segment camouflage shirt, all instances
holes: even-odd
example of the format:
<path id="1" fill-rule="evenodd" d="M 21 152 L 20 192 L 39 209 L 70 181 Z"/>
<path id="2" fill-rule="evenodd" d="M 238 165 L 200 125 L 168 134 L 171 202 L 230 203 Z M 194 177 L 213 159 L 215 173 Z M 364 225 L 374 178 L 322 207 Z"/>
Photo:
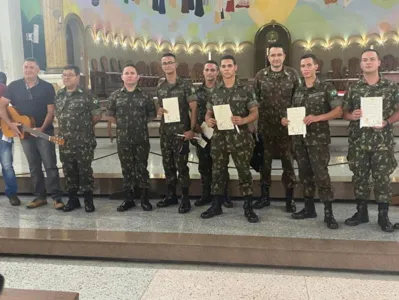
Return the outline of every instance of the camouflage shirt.
<path id="1" fill-rule="evenodd" d="M 355 110 L 361 108 L 361 97 L 383 97 L 383 119 L 386 120 L 394 114 L 399 109 L 399 86 L 395 83 L 381 77 L 380 74 L 380 79 L 376 84 L 371 86 L 363 79 L 360 80 L 356 83 L 351 85 L 348 92 L 344 97 L 343 106 L 344 111 L 351 113 Z M 351 121 L 349 127 L 349 136 L 348 134 L 349 143 L 355 145 L 361 149 L 370 151 L 381 150 L 390 150 L 394 145 L 394 136 L 393 129 L 391 126 L 378 130 L 368 127 L 360 128 L 360 120 L 355 121 Z"/>
<path id="2" fill-rule="evenodd" d="M 155 118 L 155 107 L 152 98 L 138 87 L 132 92 L 127 91 L 125 87 L 123 87 L 110 94 L 107 111 L 107 115 L 116 117 L 117 125 L 117 136 L 118 142 L 143 143 L 149 143 L 148 122 L 148 118 Z"/>
<path id="3" fill-rule="evenodd" d="M 223 81 L 216 87 L 214 89 L 210 96 L 209 101 L 206 108 L 213 111 L 213 106 L 219 105 L 230 104 L 230 108 L 232 112 L 233 116 L 247 117 L 251 108 L 259 106 L 252 86 L 245 85 L 241 84 L 239 80 L 236 79 L 235 84 L 230 88 L 226 88 Z M 229 145 L 240 146 L 244 143 L 248 143 L 248 139 L 252 139 L 252 135 L 248 129 L 248 125 L 239 125 L 240 134 L 235 129 L 231 130 L 223 130 L 219 131 L 216 126 L 212 140 L 224 139 L 224 142 L 228 143 Z"/>
<path id="4" fill-rule="evenodd" d="M 328 113 L 333 109 L 342 105 L 342 101 L 338 97 L 336 89 L 332 84 L 321 82 L 317 79 L 314 84 L 313 87 L 307 88 L 305 83 L 304 83 L 296 89 L 293 99 L 293 107 L 305 107 L 306 111 L 306 115 L 313 115 L 315 116 Z M 329 121 L 322 121 L 310 124 L 307 128 L 307 133 L 305 137 L 297 135 L 293 137 L 294 143 L 301 143 L 303 139 L 306 146 L 311 146 L 322 144 L 331 144 Z"/>
<path id="5" fill-rule="evenodd" d="M 201 127 L 201 124 L 205 121 L 205 117 L 207 110 L 207 104 L 209 100 L 210 95 L 214 89 L 214 88 L 208 89 L 205 84 L 204 82 L 201 86 L 199 86 L 196 92 L 197 100 L 197 122 Z"/>
<path id="6" fill-rule="evenodd" d="M 260 132 L 265 135 L 274 136 L 288 135 L 287 128 L 281 125 L 281 119 L 286 112 L 286 109 L 292 106 L 292 98 L 296 89 L 300 84 L 300 78 L 295 69 L 284 66 L 281 72 L 273 72 L 270 67 L 260 70 L 256 75 L 254 84 L 255 90 L 259 104 L 259 116 L 258 127 Z"/>
<path id="7" fill-rule="evenodd" d="M 190 130 L 191 125 L 189 113 L 190 109 L 189 104 L 190 102 L 197 101 L 196 99 L 195 90 L 192 84 L 189 82 L 177 77 L 175 84 L 169 84 L 165 78 L 161 79 L 157 87 L 157 95 L 160 107 L 163 107 L 163 99 L 168 98 L 177 97 L 178 99 L 180 115 L 180 122 L 169 123 L 165 123 L 164 117 L 162 117 L 160 129 L 160 134 L 174 136 L 177 134 L 182 134 L 186 131 Z"/>
<path id="8" fill-rule="evenodd" d="M 70 140 L 80 140 L 95 139 L 95 136 L 92 121 L 92 116 L 98 116 L 102 114 L 98 99 L 89 92 L 84 92 L 82 88 L 78 87 L 74 92 L 69 92 L 64 88 L 58 91 L 54 101 L 55 109 L 55 115 L 59 124 L 60 135 Z"/>

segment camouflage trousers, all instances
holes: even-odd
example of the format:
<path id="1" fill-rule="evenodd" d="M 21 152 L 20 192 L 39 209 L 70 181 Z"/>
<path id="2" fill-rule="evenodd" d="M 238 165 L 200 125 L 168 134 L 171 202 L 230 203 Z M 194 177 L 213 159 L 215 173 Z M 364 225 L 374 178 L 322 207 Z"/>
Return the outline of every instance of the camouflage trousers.
<path id="1" fill-rule="evenodd" d="M 198 170 L 201 176 L 201 183 L 203 187 L 210 186 L 211 186 L 212 180 L 212 166 L 213 164 L 211 154 L 211 144 L 209 141 L 205 148 L 200 147 L 202 146 L 196 145 L 197 151 L 197 155 L 199 162 L 198 166 Z M 227 174 L 225 175 L 227 176 L 226 185 L 228 185 L 229 180 L 229 176 L 228 169 L 226 169 Z"/>
<path id="2" fill-rule="evenodd" d="M 117 149 L 122 171 L 123 179 L 123 190 L 127 191 L 134 190 L 134 187 L 149 188 L 149 174 L 147 168 L 149 154 L 150 148 L 150 144 L 147 142 L 137 144 L 126 142 L 117 142 Z"/>
<path id="3" fill-rule="evenodd" d="M 317 187 L 320 200 L 324 202 L 334 200 L 334 196 L 328 168 L 330 157 L 329 145 L 306 146 L 303 144 L 295 144 L 294 147 L 295 155 L 297 160 L 299 177 L 303 190 L 303 194 L 305 198 L 314 198 L 315 196 L 316 187 Z"/>
<path id="4" fill-rule="evenodd" d="M 160 140 L 163 165 L 167 184 L 170 185 L 176 185 L 179 180 L 179 182 L 181 187 L 189 187 L 190 184 L 189 169 L 187 165 L 188 161 L 188 155 L 180 155 L 179 151 L 182 144 L 182 138 L 171 136 L 163 135 L 161 134 Z"/>
<path id="5" fill-rule="evenodd" d="M 63 171 L 67 189 L 69 191 L 92 191 L 94 188 L 94 183 L 93 170 L 91 165 L 94 158 L 94 151 L 97 145 L 95 140 L 87 142 L 88 141 L 78 141 L 66 140 L 64 145 L 59 147 L 60 160 L 62 163 Z"/>
<path id="6" fill-rule="evenodd" d="M 355 198 L 361 200 L 369 200 L 371 190 L 370 175 L 372 176 L 373 182 L 374 193 L 376 201 L 382 203 L 390 203 L 392 198 L 392 192 L 390 176 L 397 166 L 397 162 L 395 158 L 393 150 L 388 150 L 370 151 L 362 150 L 353 146 L 349 146 L 348 157 L 347 157 L 350 169 L 353 173 L 352 181 L 354 186 L 354 190 Z"/>
<path id="7" fill-rule="evenodd" d="M 212 168 L 212 178 L 211 191 L 212 195 L 224 195 L 225 187 L 228 182 L 228 171 L 229 157 L 231 155 L 238 173 L 239 181 L 239 186 L 242 196 L 248 196 L 253 195 L 252 176 L 250 169 L 250 161 L 253 154 L 254 142 L 251 136 L 247 143 L 242 143 L 239 145 L 231 145 L 225 142 L 223 139 L 213 140 L 211 147 L 211 155 L 213 163 Z"/>
<path id="8" fill-rule="evenodd" d="M 272 162 L 275 155 L 281 157 L 281 161 L 283 170 L 282 179 L 281 177 L 282 183 L 285 189 L 294 188 L 296 183 L 296 178 L 294 169 L 293 165 L 292 148 L 292 141 L 291 137 L 287 135 L 281 136 L 271 136 L 263 135 L 264 145 L 264 159 L 262 167 L 260 174 L 261 178 L 261 184 L 271 187 L 271 180 Z"/>

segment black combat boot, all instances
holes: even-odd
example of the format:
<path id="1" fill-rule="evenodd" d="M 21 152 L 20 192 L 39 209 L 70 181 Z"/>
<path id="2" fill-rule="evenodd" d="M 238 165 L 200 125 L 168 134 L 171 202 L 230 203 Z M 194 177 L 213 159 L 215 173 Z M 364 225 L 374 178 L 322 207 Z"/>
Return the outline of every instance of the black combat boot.
<path id="1" fill-rule="evenodd" d="M 231 208 L 233 207 L 233 203 L 230 198 L 228 194 L 228 186 L 226 185 L 224 192 L 223 202 L 223 206 L 227 208 Z"/>
<path id="2" fill-rule="evenodd" d="M 294 199 L 294 189 L 292 188 L 288 188 L 286 192 L 286 212 L 292 213 L 296 212 L 296 207 Z"/>
<path id="3" fill-rule="evenodd" d="M 264 184 L 262 184 L 261 187 L 261 198 L 255 201 L 254 205 L 253 203 L 253 208 L 255 209 L 259 209 L 263 208 L 267 206 L 270 206 L 270 202 L 269 187 Z"/>
<path id="4" fill-rule="evenodd" d="M 148 192 L 148 188 L 142 188 L 141 191 L 141 206 L 144 211 L 152 211 L 153 208 L 150 202 L 149 201 Z"/>
<path id="5" fill-rule="evenodd" d="M 367 201 L 357 199 L 357 211 L 352 217 L 345 220 L 345 224 L 349 226 L 356 226 L 363 223 L 367 223 L 369 222 L 369 218 L 368 211 Z"/>
<path id="6" fill-rule="evenodd" d="M 81 205 L 79 200 L 77 191 L 75 190 L 70 190 L 68 193 L 69 198 L 68 203 L 64 206 L 62 210 L 65 212 L 69 212 L 75 209 L 80 208 L 81 208 Z"/>
<path id="7" fill-rule="evenodd" d="M 212 198 L 212 204 L 208 210 L 207 210 L 201 214 L 201 218 L 203 219 L 207 219 L 223 214 L 222 207 L 223 196 L 219 195 L 214 195 Z"/>
<path id="8" fill-rule="evenodd" d="M 378 223 L 380 226 L 382 231 L 387 232 L 392 232 L 394 231 L 394 227 L 392 223 L 390 221 L 388 215 L 389 207 L 389 203 L 378 203 Z"/>
<path id="9" fill-rule="evenodd" d="M 291 215 L 293 219 L 299 219 L 316 218 L 317 216 L 315 209 L 314 199 L 312 198 L 305 198 L 305 206 L 301 211 L 294 213 Z"/>
<path id="10" fill-rule="evenodd" d="M 189 188 L 187 187 L 182 187 L 182 193 L 181 204 L 179 207 L 178 212 L 181 214 L 188 213 L 191 209 L 191 205 L 189 197 Z"/>
<path id="11" fill-rule="evenodd" d="M 124 192 L 125 196 L 125 199 L 119 207 L 118 205 L 117 211 L 119 212 L 123 212 L 135 207 L 135 202 L 134 200 L 135 196 L 133 191 L 132 190 L 128 190 Z"/>
<path id="12" fill-rule="evenodd" d="M 174 185 L 168 185 L 168 193 L 166 197 L 162 200 L 158 201 L 156 205 L 161 208 L 162 207 L 167 207 L 171 205 L 175 205 L 178 204 L 178 200 L 176 194 L 176 186 Z"/>
<path id="13" fill-rule="evenodd" d="M 95 211 L 95 207 L 93 203 L 93 192 L 91 191 L 86 191 L 85 190 L 84 195 L 85 211 L 89 213 L 90 213 Z"/>
<path id="14" fill-rule="evenodd" d="M 259 221 L 258 217 L 253 210 L 253 199 L 252 195 L 248 196 L 245 196 L 244 199 L 244 204 L 243 206 L 244 210 L 244 214 L 248 221 L 248 222 L 252 223 L 256 223 Z"/>
<path id="15" fill-rule="evenodd" d="M 324 215 L 325 213 L 324 221 L 329 229 L 338 229 L 338 224 L 334 217 L 332 207 L 332 202 L 330 201 L 326 202 L 324 202 Z"/>
<path id="16" fill-rule="evenodd" d="M 202 194 L 200 199 L 196 201 L 195 201 L 194 205 L 198 207 L 203 206 L 212 202 L 211 191 L 211 187 L 208 185 L 203 185 L 202 188 Z"/>

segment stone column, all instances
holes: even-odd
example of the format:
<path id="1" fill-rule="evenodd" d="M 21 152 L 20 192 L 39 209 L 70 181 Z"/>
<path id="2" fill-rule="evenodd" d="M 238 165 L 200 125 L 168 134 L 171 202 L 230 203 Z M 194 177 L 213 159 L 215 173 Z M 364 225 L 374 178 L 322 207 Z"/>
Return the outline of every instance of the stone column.
<path id="1" fill-rule="evenodd" d="M 5 72 L 8 78 L 8 83 L 17 79 L 22 78 L 23 74 L 22 69 L 24 57 L 21 14 L 20 1 L 10 0 L 1 0 L 0 19 L 0 71 Z"/>
<path id="2" fill-rule="evenodd" d="M 62 69 L 67 63 L 66 38 L 64 26 L 63 0 L 42 0 L 42 9 L 44 25 L 47 68 L 46 73 L 62 73 Z"/>

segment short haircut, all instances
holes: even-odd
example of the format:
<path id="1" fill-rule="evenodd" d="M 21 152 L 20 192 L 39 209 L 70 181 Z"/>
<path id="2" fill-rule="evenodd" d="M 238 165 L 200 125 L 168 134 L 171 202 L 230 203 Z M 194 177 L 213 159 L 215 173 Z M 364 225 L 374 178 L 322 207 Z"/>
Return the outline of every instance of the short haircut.
<path id="1" fill-rule="evenodd" d="M 168 52 L 169 53 L 164 53 L 161 58 L 161 59 L 165 57 L 173 57 L 176 61 L 176 57 L 175 54 Z"/>
<path id="2" fill-rule="evenodd" d="M 362 52 L 360 57 L 362 57 L 364 53 L 368 52 L 372 52 L 376 53 L 378 59 L 380 59 L 380 55 L 379 54 L 376 50 L 369 48 L 367 49 L 366 49 L 363 51 Z"/>
<path id="3" fill-rule="evenodd" d="M 80 71 L 79 67 L 78 67 L 74 65 L 66 65 L 68 66 L 64 66 L 63 70 L 73 70 L 75 75 L 80 75 Z"/>
<path id="4" fill-rule="evenodd" d="M 235 57 L 232 55 L 225 55 L 221 58 L 220 62 L 222 62 L 224 60 L 232 60 L 235 66 L 237 64 L 236 61 Z"/>
<path id="5" fill-rule="evenodd" d="M 0 83 L 5 84 L 3 85 L 7 85 L 7 76 L 4 72 L 0 72 Z"/>
<path id="6" fill-rule="evenodd" d="M 37 59 L 36 59 L 33 57 L 27 57 L 29 58 L 25 58 L 24 62 L 34 62 L 38 65 L 39 65 Z"/>
<path id="7" fill-rule="evenodd" d="M 273 48 L 280 48 L 282 49 L 284 54 L 286 54 L 286 52 L 282 44 L 278 43 L 274 43 L 270 44 L 268 48 L 270 54 L 270 49 Z"/>
<path id="8" fill-rule="evenodd" d="M 216 65 L 217 69 L 219 69 L 219 64 L 214 60 L 210 60 L 206 61 L 206 62 L 204 66 L 207 64 L 212 64 Z"/>
<path id="9" fill-rule="evenodd" d="M 122 71 L 123 73 L 125 69 L 125 68 L 130 67 L 134 68 L 136 71 L 136 73 L 138 73 L 137 68 L 133 63 L 129 63 L 125 65 Z"/>
<path id="10" fill-rule="evenodd" d="M 318 60 L 316 56 L 314 54 L 310 53 L 304 55 L 302 55 L 300 59 L 301 60 L 310 58 L 312 59 L 314 64 L 318 64 Z"/>

